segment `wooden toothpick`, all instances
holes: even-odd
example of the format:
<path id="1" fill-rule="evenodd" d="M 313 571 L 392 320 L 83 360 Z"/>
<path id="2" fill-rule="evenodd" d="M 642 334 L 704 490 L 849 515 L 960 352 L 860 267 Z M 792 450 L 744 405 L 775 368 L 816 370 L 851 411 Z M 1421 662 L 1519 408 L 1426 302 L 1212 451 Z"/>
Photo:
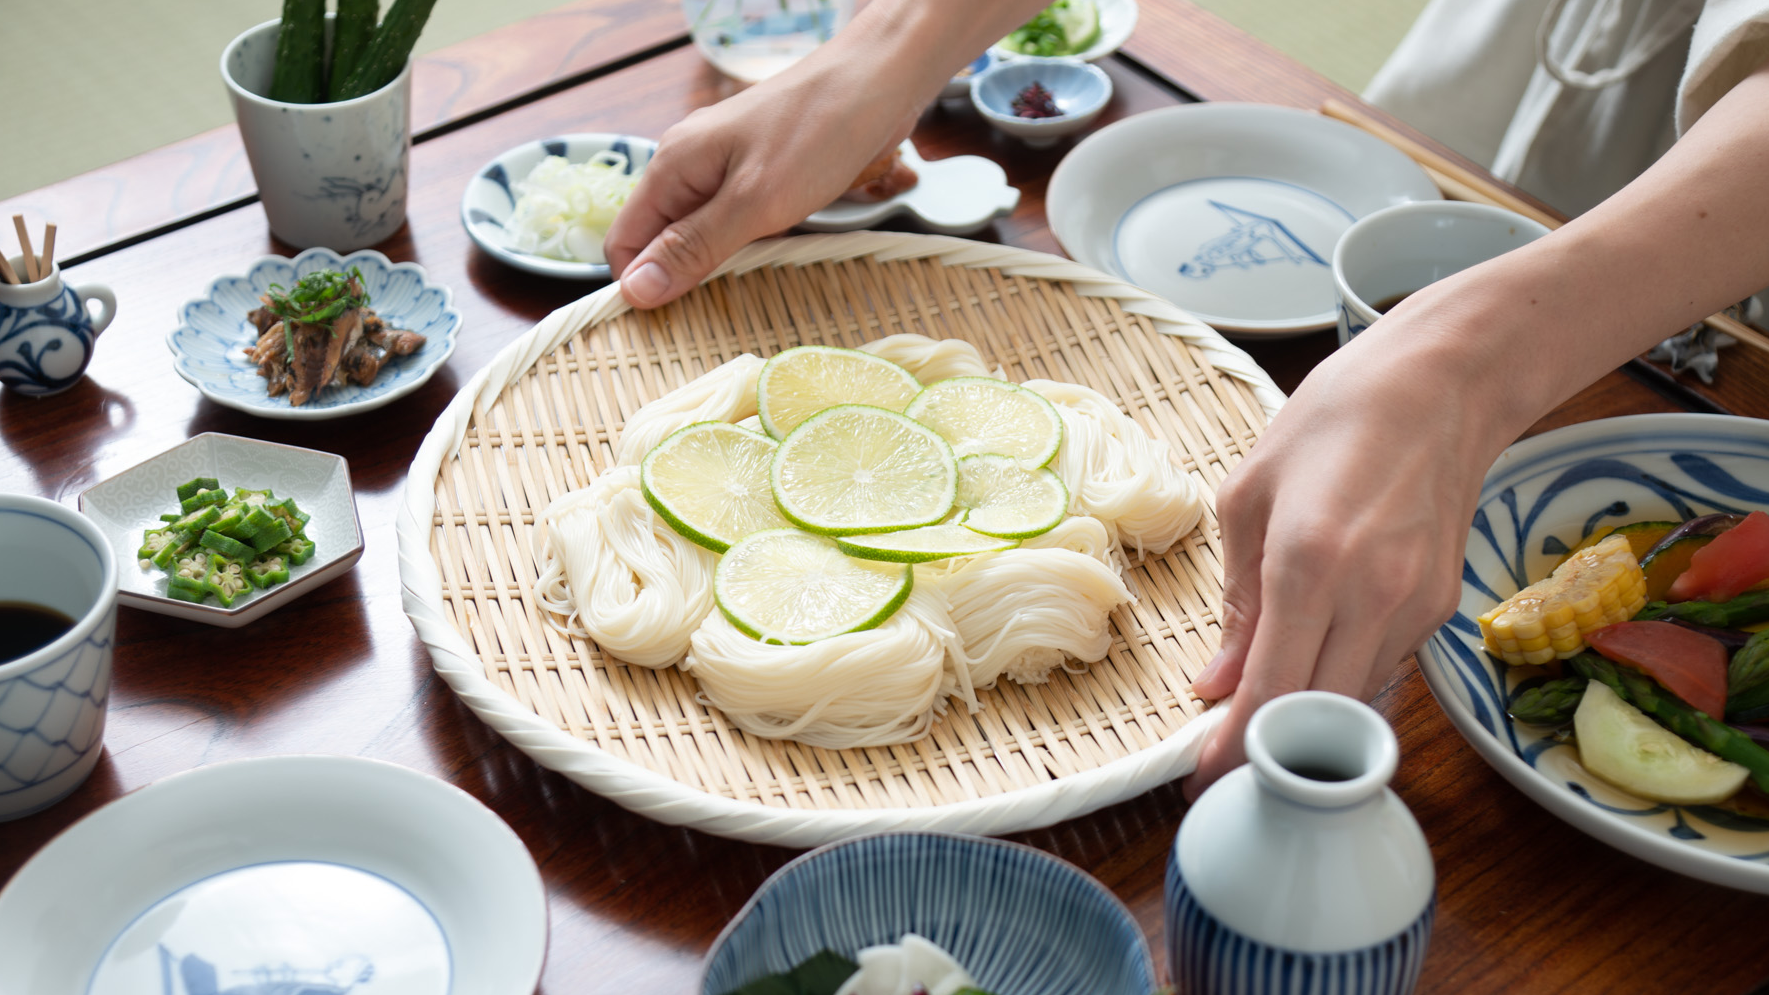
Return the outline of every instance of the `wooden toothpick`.
<path id="1" fill-rule="evenodd" d="M 46 223 L 40 263 L 40 274 L 46 278 L 52 271 L 56 229 L 56 225 L 52 223 Z"/>
<path id="2" fill-rule="evenodd" d="M 37 261 L 27 229 L 22 214 L 14 214 L 13 220 L 23 253 L 23 268 L 28 281 L 34 283 L 41 279 L 37 266 Z"/>
<path id="3" fill-rule="evenodd" d="M 21 283 L 17 275 L 13 270 L 7 258 L 4 253 L 0 253 L 0 279 L 2 279 L 7 283 L 15 285 Z"/>

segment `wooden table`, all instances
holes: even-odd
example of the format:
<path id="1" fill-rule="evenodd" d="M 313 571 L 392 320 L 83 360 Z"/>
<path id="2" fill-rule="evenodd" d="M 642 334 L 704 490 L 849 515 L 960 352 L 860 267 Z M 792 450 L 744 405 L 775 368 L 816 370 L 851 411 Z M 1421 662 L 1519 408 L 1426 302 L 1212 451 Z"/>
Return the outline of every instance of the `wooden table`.
<path id="1" fill-rule="evenodd" d="M 39 400 L 0 390 L 0 491 L 40 494 L 71 505 L 79 491 L 201 431 L 225 432 L 338 452 L 349 459 L 368 547 L 355 571 L 244 630 L 221 630 L 126 608 L 119 614 L 115 685 L 103 759 L 87 784 L 50 811 L 0 826 L 0 881 L 64 827 L 119 795 L 176 772 L 228 759 L 298 752 L 354 754 L 392 761 L 448 779 L 494 808 L 523 838 L 539 864 L 550 895 L 551 936 L 542 992 L 689 992 L 711 939 L 768 874 L 795 854 L 654 824 L 545 771 L 483 726 L 436 677 L 401 608 L 392 521 L 411 456 L 440 411 L 475 370 L 541 317 L 588 288 L 522 274 L 474 250 L 458 221 L 458 199 L 470 173 L 503 149 L 538 136 L 579 130 L 658 135 L 675 120 L 734 91 L 686 42 L 678 8 L 651 0 L 583 0 L 420 61 L 414 97 L 417 131 L 408 226 L 379 248 L 397 260 L 416 260 L 453 291 L 467 324 L 453 360 L 422 390 L 377 413 L 317 424 L 260 420 L 207 402 L 174 374 L 163 340 L 179 304 L 262 253 L 293 254 L 269 236 L 232 126 L 0 204 L 0 214 L 57 221 L 68 278 L 111 285 L 122 306 L 85 380 L 64 394 Z M 1404 756 L 1393 785 L 1421 821 L 1437 860 L 1439 907 L 1423 992 L 1750 991 L 1769 978 L 1769 899 L 1688 880 L 1606 847 L 1554 818 L 1497 776 L 1450 726 L 1414 668 L 1407 664 L 1375 702 L 1398 730 Z M 1326 97 L 1355 98 L 1183 0 L 1144 2 L 1136 37 L 1105 65 L 1117 92 L 1101 123 L 1191 99 L 1254 100 L 1314 108 Z M 1124 898 L 1161 954 L 1161 871 L 1185 803 L 1174 785 L 1092 815 L 1016 837 L 1083 866 Z M 1715 386 L 1685 384 L 1640 363 L 1607 376 L 1546 418 L 1536 430 L 1607 415 L 1719 407 L 1747 415 L 1769 415 L 1769 355 L 1742 347 L 1728 351 Z M 927 158 L 974 152 L 995 158 L 1024 193 L 1017 212 L 979 237 L 1060 252 L 1044 221 L 1043 198 L 1049 173 L 1070 145 L 1032 152 L 989 130 L 967 109 L 930 109 L 915 137 Z M 1334 344 L 1330 331 L 1248 349 L 1289 390 Z"/>

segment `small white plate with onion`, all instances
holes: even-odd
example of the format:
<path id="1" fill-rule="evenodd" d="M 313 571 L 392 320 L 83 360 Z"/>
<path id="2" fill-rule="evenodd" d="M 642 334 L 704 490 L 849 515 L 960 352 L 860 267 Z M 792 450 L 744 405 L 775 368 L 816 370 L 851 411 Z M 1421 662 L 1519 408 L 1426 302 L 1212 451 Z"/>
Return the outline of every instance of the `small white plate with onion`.
<path id="1" fill-rule="evenodd" d="M 655 140 L 618 134 L 566 134 L 529 142 L 500 154 L 475 173 L 464 193 L 460 217 L 468 234 L 481 249 L 504 263 L 532 273 L 564 279 L 607 280 L 613 275 L 602 253 L 601 237 L 657 149 Z M 587 163 L 598 163 L 598 168 L 582 169 Z"/>

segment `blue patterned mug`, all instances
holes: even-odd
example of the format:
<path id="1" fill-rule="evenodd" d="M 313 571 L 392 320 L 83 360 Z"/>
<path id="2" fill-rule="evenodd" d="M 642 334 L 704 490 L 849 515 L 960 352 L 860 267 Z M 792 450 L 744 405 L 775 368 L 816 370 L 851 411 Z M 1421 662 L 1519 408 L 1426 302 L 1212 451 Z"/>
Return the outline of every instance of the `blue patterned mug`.
<path id="1" fill-rule="evenodd" d="M 49 275 L 35 282 L 19 285 L 0 282 L 0 382 L 20 393 L 41 396 L 57 393 L 76 384 L 91 361 L 97 336 L 110 324 L 116 310 L 115 296 L 103 285 L 65 286 L 59 267 L 52 265 Z M 11 261 L 15 272 L 22 273 L 22 257 L 14 256 Z M 88 307 L 93 300 L 101 305 L 95 318 Z"/>
<path id="2" fill-rule="evenodd" d="M 116 559 L 102 532 L 83 515 L 56 502 L 33 496 L 0 493 L 0 607 L 6 614 L 0 630 L 0 822 L 34 813 L 68 796 L 85 780 L 100 760 L 111 677 L 119 577 Z"/>

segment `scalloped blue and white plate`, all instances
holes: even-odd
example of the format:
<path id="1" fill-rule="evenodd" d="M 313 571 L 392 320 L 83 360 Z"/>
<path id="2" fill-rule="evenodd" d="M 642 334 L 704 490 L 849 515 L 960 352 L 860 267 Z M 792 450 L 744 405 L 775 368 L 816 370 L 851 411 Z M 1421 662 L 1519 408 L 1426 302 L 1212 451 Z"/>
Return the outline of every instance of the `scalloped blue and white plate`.
<path id="1" fill-rule="evenodd" d="M 1453 724 L 1501 775 L 1556 816 L 1604 842 L 1658 866 L 1705 881 L 1769 894 L 1769 822 L 1708 806 L 1673 806 L 1637 799 L 1584 770 L 1573 747 L 1554 741 L 1541 728 L 1513 722 L 1504 711 L 1511 675 L 1483 651 L 1476 617 L 1550 569 L 1562 553 L 1599 525 L 1769 508 L 1769 421 L 1704 414 L 1650 414 L 1598 420 L 1542 434 L 1507 448 L 1487 475 L 1469 537 L 1459 611 L 1418 653 L 1420 670 Z"/>
<path id="2" fill-rule="evenodd" d="M 394 263 L 377 251 L 362 249 L 344 256 L 324 247 L 313 247 L 292 258 L 265 256 L 254 262 L 243 275 L 221 277 L 211 284 L 205 297 L 185 303 L 179 311 L 180 325 L 168 335 L 167 344 L 175 355 L 175 371 L 213 402 L 262 417 L 287 420 L 324 420 L 374 410 L 412 392 L 428 381 L 453 352 L 462 322 L 448 289 L 429 282 L 424 268 L 414 263 Z M 320 390 L 301 407 L 291 405 L 286 396 L 269 397 L 267 383 L 246 355 L 259 336 L 247 317 L 273 283 L 288 287 L 315 271 L 344 269 L 358 267 L 372 308 L 390 326 L 423 334 L 427 343 L 412 355 L 390 359 L 370 386 L 347 385 Z"/>
<path id="3" fill-rule="evenodd" d="M 462 202 L 462 222 L 471 238 L 483 250 L 504 263 L 535 274 L 567 279 L 606 280 L 612 276 L 609 265 L 560 260 L 521 251 L 504 227 L 514 211 L 517 198 L 513 188 L 546 156 L 562 156 L 572 163 L 583 163 L 599 152 L 613 150 L 628 156 L 628 174 L 641 173 L 656 151 L 656 143 L 650 139 L 616 134 L 593 133 L 564 135 L 530 142 L 502 153 L 480 169 L 468 183 Z"/>

